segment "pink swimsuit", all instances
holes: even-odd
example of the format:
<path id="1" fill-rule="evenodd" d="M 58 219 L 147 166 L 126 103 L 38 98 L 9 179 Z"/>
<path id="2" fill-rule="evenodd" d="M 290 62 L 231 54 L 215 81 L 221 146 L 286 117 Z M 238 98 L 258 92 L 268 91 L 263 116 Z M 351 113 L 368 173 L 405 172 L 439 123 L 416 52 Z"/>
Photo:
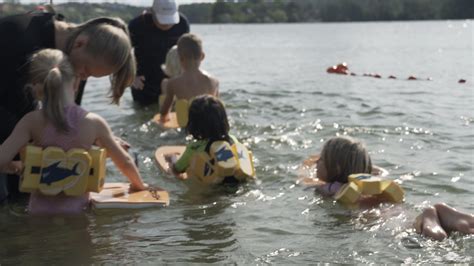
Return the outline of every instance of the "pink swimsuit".
<path id="1" fill-rule="evenodd" d="M 327 183 L 325 184 L 316 188 L 316 191 L 326 196 L 331 197 L 329 196 L 334 196 L 338 191 L 344 184 L 336 181 L 337 182 Z"/>
<path id="2" fill-rule="evenodd" d="M 69 133 L 65 134 L 57 131 L 55 127 L 50 123 L 47 124 L 43 131 L 42 138 L 39 145 L 44 148 L 51 146 L 61 147 L 65 151 L 74 148 L 80 148 L 88 150 L 91 148 L 91 145 L 85 145 L 81 144 L 78 135 L 78 125 L 83 120 L 87 113 L 87 111 L 76 105 L 66 106 L 64 110 L 66 119 L 69 126 Z M 89 205 L 89 194 L 87 193 L 81 196 L 73 197 L 67 196 L 62 193 L 56 196 L 46 196 L 39 193 L 31 193 L 28 207 L 30 214 L 40 214 L 44 215 L 57 214 L 76 214 L 81 212 Z"/>

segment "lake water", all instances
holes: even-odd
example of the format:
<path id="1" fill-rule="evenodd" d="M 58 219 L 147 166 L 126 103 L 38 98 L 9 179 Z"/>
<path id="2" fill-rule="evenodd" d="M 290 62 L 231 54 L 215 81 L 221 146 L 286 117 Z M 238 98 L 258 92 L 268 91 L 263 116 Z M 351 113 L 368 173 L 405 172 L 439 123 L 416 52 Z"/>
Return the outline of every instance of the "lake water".
<path id="1" fill-rule="evenodd" d="M 90 213 L 80 217 L 39 219 L 26 216 L 21 204 L 4 205 L 1 210 L 0 264 L 72 263 L 83 264 L 122 263 L 181 263 L 256 264 L 365 263 L 472 263 L 474 255 L 474 236 L 456 235 L 443 242 L 430 241 L 415 234 L 410 226 L 417 213 L 429 204 L 444 202 L 474 214 L 474 94 L 473 21 L 431 21 L 426 22 L 343 23 L 263 25 L 192 25 L 192 31 L 202 36 L 206 55 L 203 67 L 220 79 L 222 98 L 226 104 L 233 132 L 253 150 L 259 181 L 233 190 L 224 188 L 212 189 L 190 188 L 185 184 L 160 172 L 154 160 L 154 150 L 160 145 L 185 144 L 183 134 L 175 131 L 164 131 L 149 121 L 158 108 L 135 108 L 128 91 L 119 107 L 109 105 L 106 96 L 108 79 L 89 80 L 84 99 L 84 107 L 105 117 L 116 134 L 129 141 L 139 155 L 141 171 L 146 182 L 164 187 L 170 192 L 171 202 L 168 208 L 126 212 Z M 365 141 L 375 163 L 389 170 L 391 178 L 399 180 L 406 192 L 406 202 L 400 206 L 365 212 L 346 209 L 297 184 L 298 169 L 304 158 L 319 152 L 324 140 L 343 133 Z M 327 74 L 325 68 L 344 61 L 348 63 L 351 71 L 360 75 L 350 76 Z M 108 181 L 124 181 L 115 168 L 109 163 Z M 367 71 L 383 75 L 382 79 L 361 76 Z M 411 75 L 424 79 L 415 81 L 405 80 Z M 468 80 L 464 85 L 457 82 L 460 78 Z M 392 74 L 399 79 L 386 79 Z"/>

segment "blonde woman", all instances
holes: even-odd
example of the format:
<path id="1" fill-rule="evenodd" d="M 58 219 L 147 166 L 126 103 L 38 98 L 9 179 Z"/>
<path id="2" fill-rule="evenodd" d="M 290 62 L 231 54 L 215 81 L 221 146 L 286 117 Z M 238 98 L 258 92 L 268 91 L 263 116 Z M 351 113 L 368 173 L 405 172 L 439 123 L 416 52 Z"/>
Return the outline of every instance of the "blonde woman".
<path id="1" fill-rule="evenodd" d="M 106 121 L 99 115 L 87 112 L 74 102 L 74 85 L 76 78 L 73 68 L 66 55 L 59 50 L 51 49 L 44 49 L 34 54 L 31 59 L 30 66 L 30 80 L 37 91 L 36 95 L 42 96 L 43 108 L 26 114 L 18 123 L 12 133 L 0 147 L 0 169 L 4 169 L 19 151 L 23 147 L 32 140 L 34 144 L 44 148 L 51 146 L 56 146 L 61 148 L 65 151 L 75 148 L 90 149 L 93 144 L 106 148 L 108 154 L 116 165 L 129 180 L 133 190 L 143 190 L 147 189 L 131 157 L 114 139 L 113 135 Z M 31 193 L 29 207 L 30 214 L 78 213 L 88 205 L 88 194 L 72 197 L 61 194 L 54 196 L 47 196 L 37 193 Z"/>
<path id="2" fill-rule="evenodd" d="M 0 19 L 0 81 L 0 120 L 3 124 L 0 128 L 0 143 L 4 142 L 20 119 L 27 113 L 35 109 L 36 103 L 31 92 L 30 86 L 25 86 L 27 78 L 28 58 L 37 50 L 47 48 L 56 48 L 68 54 L 77 76 L 83 81 L 90 76 L 97 77 L 111 75 L 111 84 L 110 95 L 113 103 L 118 103 L 125 89 L 133 82 L 135 74 L 135 60 L 131 50 L 132 49 L 126 24 L 122 20 L 115 18 L 97 18 L 78 25 L 71 24 L 57 20 L 54 14 L 48 13 L 40 13 L 38 14 L 26 14 L 11 16 Z M 10 191 L 7 191 L 4 177 L 0 176 L 0 201 L 10 192 L 17 193 L 17 183 L 11 181 L 16 179 L 8 178 Z M 80 104 L 82 93 L 80 88 L 75 101 Z"/>

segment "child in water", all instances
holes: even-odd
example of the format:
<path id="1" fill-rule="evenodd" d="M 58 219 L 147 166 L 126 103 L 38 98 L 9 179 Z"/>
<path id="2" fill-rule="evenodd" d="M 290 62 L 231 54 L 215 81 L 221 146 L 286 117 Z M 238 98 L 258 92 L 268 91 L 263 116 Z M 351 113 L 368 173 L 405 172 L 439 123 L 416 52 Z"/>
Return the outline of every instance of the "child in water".
<path id="1" fill-rule="evenodd" d="M 162 80 L 161 85 L 161 94 L 166 97 L 167 92 L 167 88 L 169 80 L 178 77 L 182 72 L 180 61 L 178 53 L 178 49 L 176 45 L 174 45 L 167 53 L 165 61 L 165 62 L 166 63 L 161 65 L 162 70 L 165 74 L 167 77 Z M 162 106 L 162 104 L 160 101 L 160 106 Z"/>
<path id="2" fill-rule="evenodd" d="M 326 196 L 334 196 L 344 184 L 348 183 L 348 176 L 352 174 L 361 173 L 366 173 L 374 175 L 385 175 L 385 171 L 382 168 L 372 165 L 371 159 L 365 147 L 361 142 L 349 137 L 335 137 L 328 140 L 323 146 L 320 156 L 316 156 L 305 162 L 306 166 L 316 163 L 317 173 L 317 179 L 313 180 L 306 178 L 302 180 L 304 183 L 316 186 L 316 191 Z M 421 234 L 439 240 L 446 238 L 448 233 L 454 231 L 458 231 L 463 233 L 474 234 L 474 215 L 466 214 L 444 204 L 436 204 L 426 209 L 416 218 L 415 225 L 415 229 Z M 371 199 L 366 198 L 370 202 Z"/>
<path id="3" fill-rule="evenodd" d="M 181 65 L 182 74 L 177 77 L 171 79 L 167 82 L 166 89 L 166 96 L 162 106 L 160 108 L 161 122 L 163 123 L 169 120 L 169 116 L 168 115 L 175 96 L 177 100 L 181 99 L 190 100 L 195 97 L 203 94 L 212 95 L 218 97 L 219 93 L 219 83 L 216 78 L 212 77 L 200 68 L 201 63 L 205 56 L 203 51 L 201 38 L 193 34 L 185 34 L 178 40 L 177 49 Z"/>
<path id="4" fill-rule="evenodd" d="M 114 136 L 106 121 L 98 115 L 87 111 L 75 104 L 74 99 L 75 94 L 74 89 L 76 78 L 73 68 L 67 57 L 62 51 L 53 49 L 45 49 L 37 52 L 32 56 L 30 64 L 30 81 L 34 88 L 36 96 L 42 97 L 43 108 L 26 114 L 18 123 L 12 133 L 0 147 L 0 169 L 5 169 L 20 149 L 32 141 L 34 145 L 44 148 L 51 146 L 59 147 L 66 151 L 75 148 L 89 150 L 94 144 L 106 149 L 108 154 L 119 169 L 130 181 L 132 190 L 145 190 L 148 186 L 143 182 L 138 170 L 129 154 L 114 140 Z M 88 192 L 81 196 L 71 197 L 61 193 L 55 196 L 49 196 L 43 195 L 38 192 L 33 192 L 30 197 L 28 210 L 31 214 L 78 213 L 88 206 L 89 200 Z"/>
<path id="5" fill-rule="evenodd" d="M 238 140 L 233 136 L 229 134 L 229 125 L 226 111 L 222 102 L 214 96 L 206 95 L 202 95 L 195 98 L 192 102 L 189 111 L 189 121 L 186 129 L 189 134 L 191 134 L 195 142 L 188 144 L 183 154 L 179 159 L 174 155 L 166 155 L 167 162 L 170 162 L 170 167 L 173 173 L 179 178 L 183 178 L 183 174 L 190 165 L 191 158 L 198 152 L 208 151 L 211 144 L 216 141 L 226 141 L 230 143 L 238 143 Z"/>

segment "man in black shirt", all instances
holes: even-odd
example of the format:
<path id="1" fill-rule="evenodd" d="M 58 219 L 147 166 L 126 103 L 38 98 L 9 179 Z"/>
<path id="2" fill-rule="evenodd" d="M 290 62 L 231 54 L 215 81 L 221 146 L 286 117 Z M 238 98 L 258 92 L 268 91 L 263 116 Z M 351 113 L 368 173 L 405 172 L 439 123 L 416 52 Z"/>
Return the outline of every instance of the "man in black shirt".
<path id="1" fill-rule="evenodd" d="M 161 92 L 160 84 L 165 75 L 160 67 L 164 62 L 168 51 L 177 41 L 182 35 L 190 31 L 189 23 L 185 17 L 178 12 L 178 3 L 174 0 L 154 0 L 153 6 L 149 12 L 145 12 L 132 20 L 129 24 L 129 29 L 134 50 L 137 61 L 137 75 L 132 86 L 132 94 L 134 101 L 142 105 L 148 105 L 158 103 L 159 96 Z"/>

